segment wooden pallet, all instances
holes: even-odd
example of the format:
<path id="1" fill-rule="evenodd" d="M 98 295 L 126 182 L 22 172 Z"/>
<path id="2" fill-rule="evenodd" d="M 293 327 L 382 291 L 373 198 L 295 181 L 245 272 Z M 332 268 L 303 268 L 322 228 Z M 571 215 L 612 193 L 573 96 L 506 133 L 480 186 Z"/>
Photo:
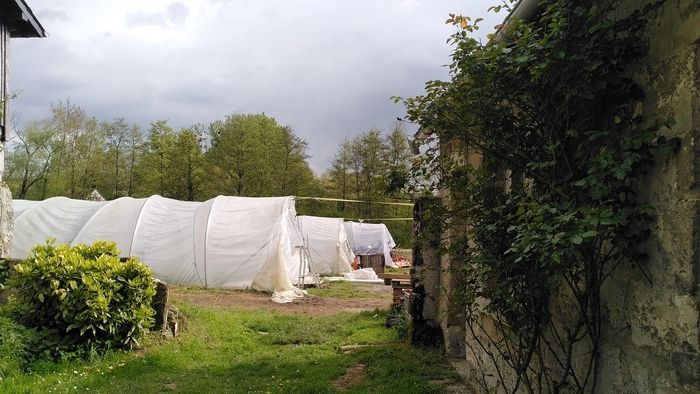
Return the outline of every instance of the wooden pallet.
<path id="1" fill-rule="evenodd" d="M 384 280 L 384 284 L 387 285 L 391 285 L 391 281 L 394 280 L 410 280 L 411 279 L 410 274 L 406 273 L 379 273 L 378 276 L 379 278 Z"/>
<path id="2" fill-rule="evenodd" d="M 402 305 L 405 300 L 412 294 L 412 289 L 410 279 L 392 279 L 391 281 L 393 297 L 392 301 L 394 306 L 398 308 Z"/>

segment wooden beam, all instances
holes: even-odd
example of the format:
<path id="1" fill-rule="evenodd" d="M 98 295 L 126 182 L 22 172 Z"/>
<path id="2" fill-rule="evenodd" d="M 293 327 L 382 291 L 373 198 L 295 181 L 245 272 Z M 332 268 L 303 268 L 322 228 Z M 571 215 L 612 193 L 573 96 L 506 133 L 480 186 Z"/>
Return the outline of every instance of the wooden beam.
<path id="1" fill-rule="evenodd" d="M 4 143 L 7 139 L 7 121 L 9 118 L 9 57 L 9 50 L 10 34 L 8 28 L 4 23 L 0 27 L 0 101 L 2 113 L 0 117 L 0 143 Z"/>

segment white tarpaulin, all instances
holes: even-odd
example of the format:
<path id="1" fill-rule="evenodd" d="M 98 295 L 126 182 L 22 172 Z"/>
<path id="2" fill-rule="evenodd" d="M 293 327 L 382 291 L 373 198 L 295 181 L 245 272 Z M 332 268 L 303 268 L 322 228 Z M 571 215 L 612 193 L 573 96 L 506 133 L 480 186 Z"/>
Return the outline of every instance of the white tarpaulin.
<path id="1" fill-rule="evenodd" d="M 184 202 L 156 196 L 142 199 L 126 197 L 104 202 L 76 200 L 58 197 L 36 202 L 15 200 L 13 204 L 15 211 L 15 231 L 11 255 L 16 258 L 26 258 L 33 246 L 45 243 L 50 236 L 61 243 L 91 243 L 97 240 L 114 241 L 124 256 L 136 256 L 153 269 L 155 276 L 167 282 L 178 284 L 237 289 L 250 288 L 263 291 L 295 291 L 292 281 L 299 273 L 299 264 L 292 256 L 301 239 L 296 225 L 294 201 L 292 197 L 254 198 L 220 196 L 204 202 Z"/>
<path id="2" fill-rule="evenodd" d="M 351 280 L 368 280 L 375 281 L 380 280 L 378 276 L 375 272 L 373 268 L 362 268 L 355 271 L 348 273 L 344 273 L 344 278 Z"/>
<path id="3" fill-rule="evenodd" d="M 387 227 L 383 224 L 348 222 L 344 222 L 345 229 L 348 236 L 348 240 L 355 255 L 372 255 L 383 254 L 385 263 L 387 267 L 397 268 L 391 258 L 390 252 L 396 245 Z"/>
<path id="4" fill-rule="evenodd" d="M 299 216 L 298 218 L 301 230 L 304 237 L 304 241 L 311 257 L 313 271 L 318 274 L 340 274 L 352 271 L 351 264 L 354 258 L 352 251 L 349 245 L 342 218 L 332 218 L 309 216 Z"/>

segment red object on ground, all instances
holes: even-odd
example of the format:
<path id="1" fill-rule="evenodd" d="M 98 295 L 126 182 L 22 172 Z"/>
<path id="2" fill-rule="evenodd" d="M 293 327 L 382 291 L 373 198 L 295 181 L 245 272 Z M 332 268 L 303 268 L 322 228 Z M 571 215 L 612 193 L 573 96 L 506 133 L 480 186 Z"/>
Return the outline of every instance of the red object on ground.
<path id="1" fill-rule="evenodd" d="M 352 269 L 354 270 L 358 270 L 359 268 L 359 256 L 355 256 L 351 265 Z"/>
<path id="2" fill-rule="evenodd" d="M 395 265 L 400 268 L 406 267 L 410 267 L 411 263 L 393 250 L 391 252 L 390 250 L 390 255 Z"/>

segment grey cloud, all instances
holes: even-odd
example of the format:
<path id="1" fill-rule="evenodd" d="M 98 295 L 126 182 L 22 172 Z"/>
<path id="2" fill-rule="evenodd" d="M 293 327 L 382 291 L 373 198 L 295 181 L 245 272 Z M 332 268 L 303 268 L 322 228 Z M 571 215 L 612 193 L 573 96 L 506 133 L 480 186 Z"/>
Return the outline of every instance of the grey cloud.
<path id="1" fill-rule="evenodd" d="M 60 10 L 47 8 L 48 9 L 43 9 L 37 10 L 37 15 L 40 20 L 51 21 L 60 21 L 67 22 L 71 21 L 71 19 L 66 12 Z"/>
<path id="2" fill-rule="evenodd" d="M 454 30 L 443 23 L 448 11 L 475 16 L 472 1 L 456 6 L 452 0 L 420 1 L 416 9 L 408 10 L 418 2 L 409 0 L 306 0 L 295 2 L 280 0 L 209 0 L 201 3 L 171 0 L 169 5 L 156 12 L 148 12 L 138 7 L 125 10 L 127 27 L 154 26 L 167 29 L 159 40 L 141 40 L 120 32 L 123 26 L 114 27 L 95 23 L 80 25 L 82 21 L 100 22 L 99 6 L 87 11 L 75 2 L 61 2 L 75 21 L 57 23 L 51 28 L 55 35 L 43 40 L 16 40 L 13 44 L 11 89 L 23 91 L 11 108 L 21 113 L 23 122 L 49 117 L 49 105 L 67 98 L 101 120 L 122 116 L 146 129 L 155 119 L 168 119 L 173 127 L 179 128 L 198 123 L 206 124 L 234 113 L 265 113 L 292 127 L 298 135 L 308 141 L 311 167 L 318 174 L 328 168 L 339 142 L 374 127 L 388 130 L 395 118 L 404 116 L 404 107 L 389 101 L 390 96 L 410 97 L 421 93 L 425 80 L 446 79 L 450 48 L 444 41 Z M 107 36 L 105 29 L 112 33 L 109 39 L 91 40 L 86 38 Z M 112 0 L 113 9 L 119 9 L 122 3 Z M 31 0 L 37 4 L 54 0 Z M 184 23 L 187 29 L 172 29 Z M 488 20 L 491 26 L 501 21 Z M 495 0 L 472 0 L 483 3 Z"/>
<path id="3" fill-rule="evenodd" d="M 180 2 L 174 2 L 169 5 L 164 12 L 147 12 L 140 10 L 126 15 L 126 24 L 131 27 L 146 26 L 156 26 L 165 28 L 175 26 L 182 26 L 189 14 L 189 8 L 184 4 Z"/>
<path id="4" fill-rule="evenodd" d="M 167 13 L 169 16 L 171 21 L 176 25 L 183 25 L 189 13 L 188 7 L 184 4 L 179 2 L 171 3 L 167 8 Z"/>

